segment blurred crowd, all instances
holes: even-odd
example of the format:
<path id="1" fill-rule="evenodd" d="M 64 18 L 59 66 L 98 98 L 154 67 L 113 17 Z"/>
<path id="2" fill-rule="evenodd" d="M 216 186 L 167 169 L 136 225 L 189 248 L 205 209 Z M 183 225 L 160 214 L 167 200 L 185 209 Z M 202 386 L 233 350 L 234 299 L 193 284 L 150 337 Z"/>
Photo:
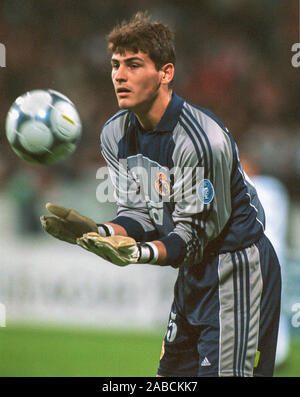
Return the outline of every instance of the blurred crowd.
<path id="1" fill-rule="evenodd" d="M 150 0 L 62 0 L 58 1 L 46 0 L 38 2 L 34 0 L 0 0 L 0 42 L 6 45 L 6 68 L 0 68 L 0 123 L 1 127 L 0 146 L 0 191 L 8 189 L 15 195 L 21 195 L 21 201 L 30 204 L 36 195 L 44 195 L 48 188 L 58 183 L 67 183 L 91 173 L 94 177 L 96 171 L 103 163 L 99 149 L 99 135 L 103 123 L 118 110 L 110 78 L 110 65 L 105 36 L 115 24 L 141 10 L 148 10 L 152 17 L 167 23 L 174 29 L 176 36 L 177 57 L 175 87 L 177 94 L 196 104 L 210 109 L 223 121 L 234 136 L 240 148 L 240 155 L 255 172 L 274 175 L 284 182 L 290 192 L 296 199 L 300 198 L 300 192 L 297 188 L 300 178 L 300 99 L 299 70 L 291 65 L 292 44 L 299 41 L 299 5 L 297 0 L 192 0 Z M 5 118 L 9 108 L 17 96 L 36 88 L 52 88 L 65 94 L 75 103 L 83 122 L 83 139 L 76 152 L 66 161 L 50 167 L 32 165 L 17 158 L 8 145 L 5 135 Z"/>

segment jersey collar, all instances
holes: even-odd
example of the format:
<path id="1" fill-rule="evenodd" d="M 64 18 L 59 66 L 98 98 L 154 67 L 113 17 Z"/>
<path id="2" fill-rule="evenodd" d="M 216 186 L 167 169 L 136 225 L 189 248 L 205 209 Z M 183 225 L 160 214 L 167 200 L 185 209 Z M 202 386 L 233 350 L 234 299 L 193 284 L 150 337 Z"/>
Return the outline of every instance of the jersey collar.
<path id="1" fill-rule="evenodd" d="M 175 127 L 178 121 L 180 115 L 184 100 L 178 96 L 173 92 L 171 100 L 168 105 L 166 110 L 156 128 L 151 132 L 171 132 Z M 132 124 L 137 128 L 141 129 L 141 128 L 135 115 L 133 112 L 129 112 L 129 117 Z M 151 131 L 146 131 L 149 132 Z"/>

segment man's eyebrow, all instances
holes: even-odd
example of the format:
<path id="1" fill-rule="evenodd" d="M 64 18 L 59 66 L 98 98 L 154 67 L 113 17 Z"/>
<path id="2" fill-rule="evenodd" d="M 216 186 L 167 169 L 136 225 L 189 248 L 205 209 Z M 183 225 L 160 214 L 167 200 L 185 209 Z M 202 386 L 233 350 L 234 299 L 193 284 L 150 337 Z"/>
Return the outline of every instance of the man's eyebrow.
<path id="1" fill-rule="evenodd" d="M 137 57 L 130 57 L 123 60 L 126 63 L 134 61 L 139 61 L 143 62 L 145 61 L 141 58 L 136 56 Z M 111 61 L 112 63 L 115 62 L 119 63 L 120 62 L 119 60 L 115 58 L 111 58 Z"/>

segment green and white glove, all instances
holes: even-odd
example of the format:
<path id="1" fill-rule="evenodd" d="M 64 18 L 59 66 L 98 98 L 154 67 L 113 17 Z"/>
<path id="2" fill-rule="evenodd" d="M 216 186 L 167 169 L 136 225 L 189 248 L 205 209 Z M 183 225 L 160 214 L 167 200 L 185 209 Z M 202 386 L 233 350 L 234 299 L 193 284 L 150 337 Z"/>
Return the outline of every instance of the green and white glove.
<path id="1" fill-rule="evenodd" d="M 56 238 L 67 242 L 73 244 L 77 244 L 77 238 L 81 237 L 84 234 L 90 232 L 97 232 L 98 230 L 97 224 L 91 219 L 87 217 L 80 214 L 72 209 L 65 208 L 61 206 L 50 203 L 46 203 L 46 209 L 55 216 L 41 216 L 40 220 L 43 228 L 46 232 L 50 234 Z"/>
<path id="2" fill-rule="evenodd" d="M 83 235 L 83 236 L 77 239 L 77 244 L 83 248 L 101 257 L 118 266 L 125 266 L 129 264 L 140 263 L 156 263 L 158 256 L 158 252 L 154 244 L 150 243 L 139 244 L 132 237 L 118 236 L 103 237 L 96 233 L 91 232 Z"/>

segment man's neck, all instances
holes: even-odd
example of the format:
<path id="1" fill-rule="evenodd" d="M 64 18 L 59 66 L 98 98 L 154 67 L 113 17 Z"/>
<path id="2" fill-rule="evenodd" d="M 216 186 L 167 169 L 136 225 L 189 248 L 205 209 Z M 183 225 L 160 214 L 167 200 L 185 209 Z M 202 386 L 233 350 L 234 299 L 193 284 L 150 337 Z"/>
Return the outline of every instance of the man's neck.
<path id="1" fill-rule="evenodd" d="M 134 111 L 135 114 L 142 128 L 146 131 L 154 130 L 156 128 L 165 112 L 171 100 L 172 96 L 172 90 L 169 90 L 164 93 L 156 98 L 147 108 L 140 111 Z"/>

